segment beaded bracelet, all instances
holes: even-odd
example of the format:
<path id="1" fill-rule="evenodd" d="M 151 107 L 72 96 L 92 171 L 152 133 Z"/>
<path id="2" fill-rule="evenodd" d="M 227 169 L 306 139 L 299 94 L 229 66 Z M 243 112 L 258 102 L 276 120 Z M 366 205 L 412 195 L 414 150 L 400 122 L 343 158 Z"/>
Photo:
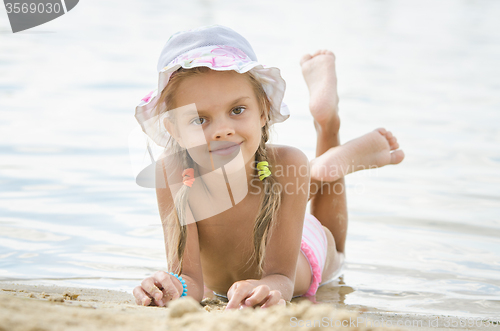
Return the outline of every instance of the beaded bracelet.
<path id="1" fill-rule="evenodd" d="M 187 286 L 185 280 L 181 279 L 183 278 L 177 274 L 175 274 L 171 272 L 168 273 L 171 275 L 172 275 L 178 279 L 181 283 L 183 287 L 183 291 L 181 297 L 187 296 Z"/>

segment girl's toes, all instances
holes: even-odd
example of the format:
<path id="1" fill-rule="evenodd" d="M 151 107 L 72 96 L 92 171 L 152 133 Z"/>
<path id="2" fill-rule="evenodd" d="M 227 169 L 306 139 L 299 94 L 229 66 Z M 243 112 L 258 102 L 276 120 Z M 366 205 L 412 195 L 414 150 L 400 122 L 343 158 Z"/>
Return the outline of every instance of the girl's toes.
<path id="1" fill-rule="evenodd" d="M 393 138 L 388 139 L 389 144 L 391 147 L 391 149 L 395 149 L 394 146 L 397 145 L 397 139 L 395 137 L 391 137 Z"/>
<path id="2" fill-rule="evenodd" d="M 301 65 L 305 62 L 311 59 L 313 57 L 309 54 L 304 54 L 306 55 L 303 55 L 300 61 L 300 65 Z"/>
<path id="3" fill-rule="evenodd" d="M 403 161 L 403 160 L 405 156 L 403 151 L 401 150 L 397 150 L 391 153 L 391 159 L 390 164 L 397 164 Z"/>
<path id="4" fill-rule="evenodd" d="M 318 50 L 311 56 L 314 57 L 318 55 L 321 54 L 322 50 Z"/>
<path id="5" fill-rule="evenodd" d="M 386 137 L 388 140 L 392 138 L 393 138 L 393 136 L 392 132 L 388 131 L 387 132 Z"/>
<path id="6" fill-rule="evenodd" d="M 377 131 L 381 134 L 385 136 L 387 132 L 388 131 L 384 128 L 377 128 L 376 131 Z"/>

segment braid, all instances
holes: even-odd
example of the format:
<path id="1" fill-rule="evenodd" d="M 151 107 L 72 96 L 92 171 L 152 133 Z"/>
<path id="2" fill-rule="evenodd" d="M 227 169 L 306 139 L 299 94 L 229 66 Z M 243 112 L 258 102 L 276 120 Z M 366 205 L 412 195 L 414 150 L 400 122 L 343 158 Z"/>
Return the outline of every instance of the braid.
<path id="1" fill-rule="evenodd" d="M 281 202 L 281 190 L 274 176 L 271 174 L 262 180 L 263 188 L 263 194 L 261 194 L 261 199 L 259 211 L 254 225 L 253 234 L 253 254 L 250 260 L 256 259 L 259 273 L 263 273 L 263 266 L 267 245 L 270 238 L 276 222 L 277 216 Z M 270 169 L 275 163 L 274 157 L 270 158 L 265 144 L 268 139 L 268 123 L 262 129 L 262 138 L 255 156 L 255 162 L 258 163 L 264 161 L 268 161 Z"/>
<path id="2" fill-rule="evenodd" d="M 175 273 L 180 274 L 182 273 L 183 258 L 187 242 L 187 221 L 186 208 L 188 207 L 189 187 L 186 185 L 182 185 L 174 198 L 174 207 L 168 216 L 166 222 L 174 225 L 172 231 L 168 231 L 168 238 L 167 242 L 169 246 L 167 250 L 167 256 L 168 270 Z M 181 161 L 182 169 L 193 168 L 195 163 L 190 156 L 186 149 L 181 148 L 172 138 L 171 141 L 171 147 L 175 150 L 174 155 L 181 155 Z"/>

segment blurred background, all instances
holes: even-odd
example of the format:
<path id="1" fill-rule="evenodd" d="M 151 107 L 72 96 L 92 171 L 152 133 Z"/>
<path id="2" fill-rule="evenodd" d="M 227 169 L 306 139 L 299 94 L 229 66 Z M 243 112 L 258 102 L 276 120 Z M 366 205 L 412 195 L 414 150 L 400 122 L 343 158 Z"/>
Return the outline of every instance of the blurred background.
<path id="1" fill-rule="evenodd" d="M 0 6 L 0 280 L 21 283 L 94 287 L 131 291 L 144 277 L 166 267 L 163 239 L 154 190 L 136 186 L 129 158 L 128 135 L 137 125 L 134 116 L 135 107 L 146 94 L 157 87 L 156 63 L 161 49 L 171 34 L 203 25 L 220 24 L 230 27 L 249 39 L 261 63 L 279 67 L 287 85 L 285 100 L 293 114 L 286 122 L 276 125 L 272 143 L 296 146 L 313 159 L 316 136 L 308 106 L 308 93 L 299 65 L 301 55 L 328 48 L 336 54 L 340 107 L 342 143 L 382 126 L 394 133 L 407 157 L 400 165 L 356 173 L 347 176 L 349 215 L 346 270 L 340 281 L 321 287 L 316 299 L 333 305 L 395 311 L 470 316 L 496 316 L 500 308 L 500 95 L 500 2 L 492 0 L 354 0 L 289 0 L 240 2 L 224 0 L 150 1 L 84 0 L 64 16 L 40 26 L 13 35 L 4 6 Z"/>

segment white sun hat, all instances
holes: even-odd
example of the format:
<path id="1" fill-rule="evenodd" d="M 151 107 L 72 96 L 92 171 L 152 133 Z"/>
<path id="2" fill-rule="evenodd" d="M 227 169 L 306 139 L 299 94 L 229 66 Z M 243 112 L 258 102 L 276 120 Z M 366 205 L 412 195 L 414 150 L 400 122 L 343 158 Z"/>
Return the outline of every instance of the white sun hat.
<path id="1" fill-rule="evenodd" d="M 218 25 L 212 25 L 176 33 L 169 38 L 160 55 L 157 67 L 159 74 L 158 88 L 152 91 L 144 97 L 136 108 L 135 116 L 142 129 L 158 146 L 166 147 L 169 137 L 169 133 L 161 123 L 160 118 L 154 111 L 161 93 L 166 86 L 173 72 L 181 68 L 191 68 L 203 66 L 220 71 L 233 70 L 239 73 L 251 72 L 261 83 L 271 103 L 270 125 L 285 121 L 290 115 L 288 108 L 283 102 L 286 85 L 280 74 L 280 70 L 275 67 L 268 67 L 257 62 L 257 58 L 249 42 L 239 34 L 230 28 Z"/>

